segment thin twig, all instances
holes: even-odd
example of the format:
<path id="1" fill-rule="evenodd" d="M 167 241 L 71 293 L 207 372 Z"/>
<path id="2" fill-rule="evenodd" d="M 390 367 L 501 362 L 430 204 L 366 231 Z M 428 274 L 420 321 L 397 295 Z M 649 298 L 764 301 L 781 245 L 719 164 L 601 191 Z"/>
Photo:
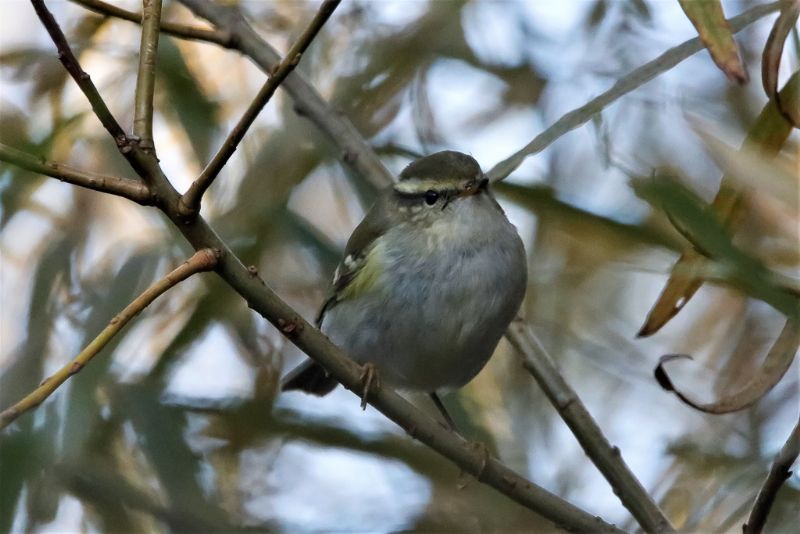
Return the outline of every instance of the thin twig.
<path id="1" fill-rule="evenodd" d="M 226 48 L 235 48 L 231 34 L 227 32 L 196 27 L 162 20 L 160 26 L 162 32 L 184 39 L 213 43 Z M 87 9 L 101 15 L 117 18 L 140 24 L 142 20 L 143 14 L 126 10 L 99 0 L 71 0 L 72 2 L 82 6 Z"/>
<path id="2" fill-rule="evenodd" d="M 626 464 L 619 449 L 610 443 L 574 390 L 568 384 L 527 323 L 520 319 L 515 319 L 505 335 L 522 357 L 523 365 L 535 379 L 577 439 L 588 456 L 609 482 L 614 492 L 639 523 L 645 532 L 674 532 L 674 528 L 660 509 Z"/>
<path id="3" fill-rule="evenodd" d="M 790 468 L 800 454 L 800 421 L 798 421 L 784 445 L 775 458 L 768 474 L 757 496 L 747 522 L 743 526 L 743 534 L 758 534 L 762 532 L 774 501 L 781 486 L 792 474 Z"/>
<path id="4" fill-rule="evenodd" d="M 30 0 L 39 18 L 56 46 L 59 59 L 89 101 L 95 114 L 120 148 L 124 147 L 128 141 L 127 136 L 108 108 L 90 77 L 81 67 L 70 47 L 63 32 L 50 11 L 46 7 L 43 0 Z"/>
<path id="5" fill-rule="evenodd" d="M 37 407 L 68 379 L 83 369 L 128 322 L 166 291 L 194 274 L 215 269 L 220 253 L 210 249 L 201 249 L 180 266 L 155 283 L 122 310 L 73 360 L 51 376 L 42 381 L 38 387 L 14 405 L 0 412 L 0 431 L 21 415 Z"/>
<path id="6" fill-rule="evenodd" d="M 0 161 L 5 161 L 30 171 L 55 178 L 59 180 L 86 188 L 123 197 L 143 205 L 153 205 L 153 200 L 148 187 L 141 182 L 127 178 L 100 174 L 76 169 L 67 165 L 46 160 L 32 155 L 0 143 Z"/>
<path id="7" fill-rule="evenodd" d="M 155 84 L 155 75 L 156 61 L 160 31 L 161 5 L 161 0 L 143 0 L 142 27 L 138 71 L 135 95 L 133 130 L 134 135 L 138 138 L 140 147 L 146 151 L 154 151 L 152 126 L 153 120 L 153 103 Z"/>
<path id="8" fill-rule="evenodd" d="M 696 37 L 668 50 L 655 59 L 641 66 L 618 80 L 611 88 L 579 107 L 565 114 L 521 149 L 494 166 L 487 174 L 492 181 L 502 180 L 516 170 L 527 157 L 540 152 L 562 136 L 586 123 L 594 116 L 619 98 L 643 85 L 704 48 L 702 41 Z M 736 33 L 757 20 L 779 9 L 780 1 L 768 4 L 756 6 L 745 12 L 728 20 L 732 33 Z"/>
<path id="9" fill-rule="evenodd" d="M 331 108 L 318 92 L 314 89 L 299 71 L 293 71 L 282 85 L 293 100 L 296 113 L 312 122 L 325 136 L 331 145 L 338 148 L 341 160 L 345 166 L 364 178 L 376 188 L 382 188 L 392 183 L 393 176 L 351 122 L 342 114 Z M 206 0 L 179 0 L 197 15 L 210 21 L 220 31 L 226 32 L 235 37 L 235 48 L 252 60 L 266 73 L 271 72 L 279 62 L 281 58 L 278 52 L 261 38 L 242 16 L 237 9 Z"/>
<path id="10" fill-rule="evenodd" d="M 298 64 L 303 54 L 342 0 L 325 0 L 312 20 L 262 87 L 241 118 L 229 134 L 221 147 L 199 176 L 181 198 L 181 208 L 186 216 L 195 216 L 199 211 L 202 197 L 234 152 L 247 131 L 263 108 L 269 101 L 279 86 Z"/>

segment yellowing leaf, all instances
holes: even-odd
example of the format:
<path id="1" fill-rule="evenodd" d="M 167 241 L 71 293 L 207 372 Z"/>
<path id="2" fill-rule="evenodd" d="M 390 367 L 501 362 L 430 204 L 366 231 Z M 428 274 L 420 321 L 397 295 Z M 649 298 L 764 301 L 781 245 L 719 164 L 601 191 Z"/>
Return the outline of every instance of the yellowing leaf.
<path id="1" fill-rule="evenodd" d="M 713 60 L 729 79 L 743 85 L 748 81 L 748 76 L 740 57 L 737 46 L 725 16 L 719 0 L 679 0 L 680 5 L 698 32 L 699 36 L 711 55 Z"/>
<path id="2" fill-rule="evenodd" d="M 776 20 L 769 36 L 762 55 L 762 83 L 768 97 L 777 104 L 778 108 L 796 127 L 800 127 L 800 116 L 797 112 L 796 106 L 784 106 L 777 91 L 779 68 L 785 41 L 789 33 L 796 23 L 800 14 L 800 0 L 793 0 L 783 5 L 780 16 Z"/>
<path id="3" fill-rule="evenodd" d="M 649 313 L 638 335 L 642 337 L 654 334 L 681 310 L 702 284 L 702 279 L 694 273 L 704 260 L 702 255 L 693 248 L 685 250 L 675 265 L 664 289 Z M 761 112 L 751 128 L 743 144 L 746 151 L 755 152 L 766 158 L 772 157 L 779 152 L 791 132 L 792 126 L 779 110 L 774 102 L 769 102 Z M 726 175 L 722 179 L 720 189 L 711 206 L 714 212 L 730 232 L 734 229 L 738 218 L 739 191 L 730 177 Z M 796 109 L 800 104 L 800 70 L 790 78 L 780 93 L 781 101 L 791 103 Z"/>

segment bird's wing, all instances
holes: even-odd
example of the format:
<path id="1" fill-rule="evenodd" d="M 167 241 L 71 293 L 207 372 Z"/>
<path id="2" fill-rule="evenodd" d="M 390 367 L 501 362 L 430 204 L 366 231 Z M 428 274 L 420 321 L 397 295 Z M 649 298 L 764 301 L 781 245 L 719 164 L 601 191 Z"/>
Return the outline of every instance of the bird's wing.
<path id="1" fill-rule="evenodd" d="M 380 267 L 376 257 L 369 256 L 376 253 L 377 240 L 393 226 L 397 216 L 396 210 L 390 200 L 391 191 L 387 190 L 381 195 L 362 221 L 354 230 L 347 243 L 343 260 L 338 266 L 335 272 L 329 297 L 323 305 L 317 317 L 317 326 L 321 326 L 324 314 L 338 303 L 360 293 L 374 282 Z"/>

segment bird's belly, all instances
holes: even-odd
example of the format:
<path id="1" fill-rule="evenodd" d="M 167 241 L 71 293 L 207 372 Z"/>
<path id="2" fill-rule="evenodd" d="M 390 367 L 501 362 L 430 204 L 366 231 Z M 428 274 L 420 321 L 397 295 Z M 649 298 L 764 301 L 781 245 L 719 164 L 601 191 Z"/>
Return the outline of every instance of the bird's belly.
<path id="1" fill-rule="evenodd" d="M 397 264 L 385 269 L 378 287 L 391 289 L 381 291 L 375 290 L 354 301 L 341 302 L 326 314 L 322 330 L 357 361 L 376 363 L 382 380 L 398 388 L 426 391 L 462 386 L 476 375 L 489 359 L 505 329 L 519 307 L 525 285 L 524 264 L 520 273 L 518 258 L 489 256 L 478 251 L 470 250 L 462 254 L 448 253 L 449 262 L 434 256 L 423 262 Z"/>

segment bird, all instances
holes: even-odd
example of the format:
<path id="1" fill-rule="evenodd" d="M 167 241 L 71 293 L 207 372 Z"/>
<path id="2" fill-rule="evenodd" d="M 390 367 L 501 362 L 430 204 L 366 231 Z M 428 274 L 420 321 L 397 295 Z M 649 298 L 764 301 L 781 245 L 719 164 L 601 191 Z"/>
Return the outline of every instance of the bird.
<path id="1" fill-rule="evenodd" d="M 527 262 L 522 240 L 491 192 L 489 180 L 474 157 L 454 151 L 442 151 L 415 160 L 403 169 L 397 182 L 383 190 L 347 242 L 343 258 L 336 269 L 330 292 L 317 317 L 318 328 L 358 363 L 376 369 L 379 381 L 400 390 L 428 393 L 452 430 L 454 426 L 438 395 L 463 387 L 483 369 L 522 303 L 527 285 Z M 282 391 L 299 390 L 323 397 L 339 384 L 319 363 L 309 359 L 288 373 L 281 383 Z"/>

